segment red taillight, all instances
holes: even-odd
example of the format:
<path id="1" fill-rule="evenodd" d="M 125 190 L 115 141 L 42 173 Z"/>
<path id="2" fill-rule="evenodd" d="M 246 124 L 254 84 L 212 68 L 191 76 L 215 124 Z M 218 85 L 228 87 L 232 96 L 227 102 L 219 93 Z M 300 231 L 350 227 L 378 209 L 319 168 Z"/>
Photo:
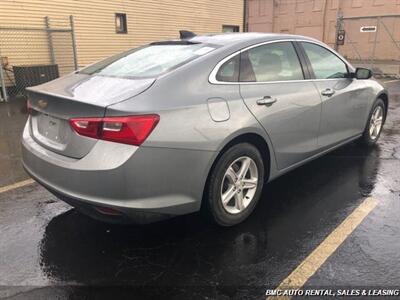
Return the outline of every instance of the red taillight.
<path id="1" fill-rule="evenodd" d="M 159 120 L 159 115 L 144 115 L 142 116 L 120 117 L 108 117 L 103 119 L 102 130 L 102 139 L 117 142 L 129 144 L 138 145 L 142 144 L 157 124 Z"/>
<path id="2" fill-rule="evenodd" d="M 94 118 L 79 118 L 71 119 L 70 123 L 72 127 L 78 134 L 89 137 L 121 143 L 140 146 L 153 130 L 159 121 L 159 116 L 154 114 L 150 115 L 142 115 L 134 116 L 116 117 Z"/>
<path id="3" fill-rule="evenodd" d="M 71 118 L 70 123 L 72 127 L 78 134 L 89 137 L 94 138 L 100 139 L 101 138 L 100 134 L 100 130 L 102 121 L 102 118 L 78 118 L 76 119 L 72 119 Z"/>

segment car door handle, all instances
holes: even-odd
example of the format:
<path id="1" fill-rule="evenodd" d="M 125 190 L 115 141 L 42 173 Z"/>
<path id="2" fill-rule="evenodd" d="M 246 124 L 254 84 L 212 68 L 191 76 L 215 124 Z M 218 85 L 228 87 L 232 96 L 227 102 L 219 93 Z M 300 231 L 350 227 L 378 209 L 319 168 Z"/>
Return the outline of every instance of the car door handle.
<path id="1" fill-rule="evenodd" d="M 320 93 L 324 96 L 330 97 L 332 96 L 336 93 L 335 92 L 333 89 L 329 88 L 328 88 L 324 90 Z"/>
<path id="2" fill-rule="evenodd" d="M 277 99 L 275 98 L 273 98 L 269 96 L 265 96 L 261 99 L 258 99 L 257 102 L 258 105 L 262 105 L 269 106 L 275 103 L 276 101 L 277 103 Z"/>

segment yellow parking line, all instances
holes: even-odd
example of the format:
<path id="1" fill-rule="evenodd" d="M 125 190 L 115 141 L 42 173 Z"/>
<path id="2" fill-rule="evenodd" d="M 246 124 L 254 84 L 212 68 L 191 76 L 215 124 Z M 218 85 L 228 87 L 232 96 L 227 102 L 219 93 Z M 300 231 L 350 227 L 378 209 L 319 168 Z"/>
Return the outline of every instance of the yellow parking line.
<path id="1" fill-rule="evenodd" d="M 325 239 L 289 276 L 280 283 L 276 290 L 295 289 L 301 289 L 308 280 L 335 251 L 358 226 L 376 206 L 378 202 L 373 198 L 367 198 L 332 232 Z M 289 299 L 292 297 L 284 297 L 272 296 L 267 298 L 267 300 L 272 299 Z"/>
<path id="2" fill-rule="evenodd" d="M 399 82 L 400 80 L 399 79 L 395 79 L 395 80 L 384 81 L 385 84 L 390 83 Z"/>
<path id="3" fill-rule="evenodd" d="M 15 189 L 28 185 L 33 184 L 35 181 L 32 179 L 29 179 L 22 181 L 9 185 L 2 187 L 0 187 L 0 193 L 2 193 Z"/>

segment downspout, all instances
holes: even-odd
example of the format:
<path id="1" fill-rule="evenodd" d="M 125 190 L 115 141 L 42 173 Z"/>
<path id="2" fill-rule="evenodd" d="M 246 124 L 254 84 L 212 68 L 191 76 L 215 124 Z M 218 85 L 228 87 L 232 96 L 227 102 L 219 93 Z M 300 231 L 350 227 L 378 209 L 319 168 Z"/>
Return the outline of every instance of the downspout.
<path id="1" fill-rule="evenodd" d="M 272 9 L 272 27 L 271 25 L 272 29 L 272 32 L 275 32 L 275 10 L 278 6 L 280 3 L 279 4 L 278 0 L 273 0 Z"/>
<path id="2" fill-rule="evenodd" d="M 325 42 L 325 38 L 326 34 L 325 35 L 326 25 L 327 9 L 328 4 L 328 0 L 325 0 L 324 5 L 324 10 L 322 24 L 322 31 L 323 29 L 322 36 L 322 42 L 326 43 Z"/>
<path id="3" fill-rule="evenodd" d="M 341 4 L 342 4 L 341 0 L 338 0 L 338 9 L 336 15 L 336 25 L 335 42 L 335 48 L 334 46 L 335 51 L 339 51 L 339 47 L 337 38 L 339 30 L 341 30 L 342 22 L 342 18 L 343 14 L 342 13 L 342 9 Z"/>
<path id="4" fill-rule="evenodd" d="M 243 0 L 243 25 L 242 32 L 246 32 L 248 31 L 247 24 L 247 0 Z"/>

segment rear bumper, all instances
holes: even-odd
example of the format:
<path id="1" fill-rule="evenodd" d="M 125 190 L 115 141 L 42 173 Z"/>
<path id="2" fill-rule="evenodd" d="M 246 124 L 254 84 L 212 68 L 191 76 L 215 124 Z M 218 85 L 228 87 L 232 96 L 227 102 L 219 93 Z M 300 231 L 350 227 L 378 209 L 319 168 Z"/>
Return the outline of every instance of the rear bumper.
<path id="1" fill-rule="evenodd" d="M 91 213 L 95 211 L 94 207 L 107 207 L 112 208 L 122 213 L 123 219 L 136 223 L 146 223 L 197 211 L 200 209 L 204 185 L 215 153 L 210 151 L 199 151 L 180 149 L 137 147 L 103 141 L 99 141 L 87 155 L 81 159 L 75 159 L 63 156 L 46 149 L 34 141 L 26 127 L 23 134 L 22 143 L 22 161 L 25 168 L 32 177 L 61 199 L 95 218 Z M 106 221 L 113 221 L 114 217 L 104 216 Z"/>

